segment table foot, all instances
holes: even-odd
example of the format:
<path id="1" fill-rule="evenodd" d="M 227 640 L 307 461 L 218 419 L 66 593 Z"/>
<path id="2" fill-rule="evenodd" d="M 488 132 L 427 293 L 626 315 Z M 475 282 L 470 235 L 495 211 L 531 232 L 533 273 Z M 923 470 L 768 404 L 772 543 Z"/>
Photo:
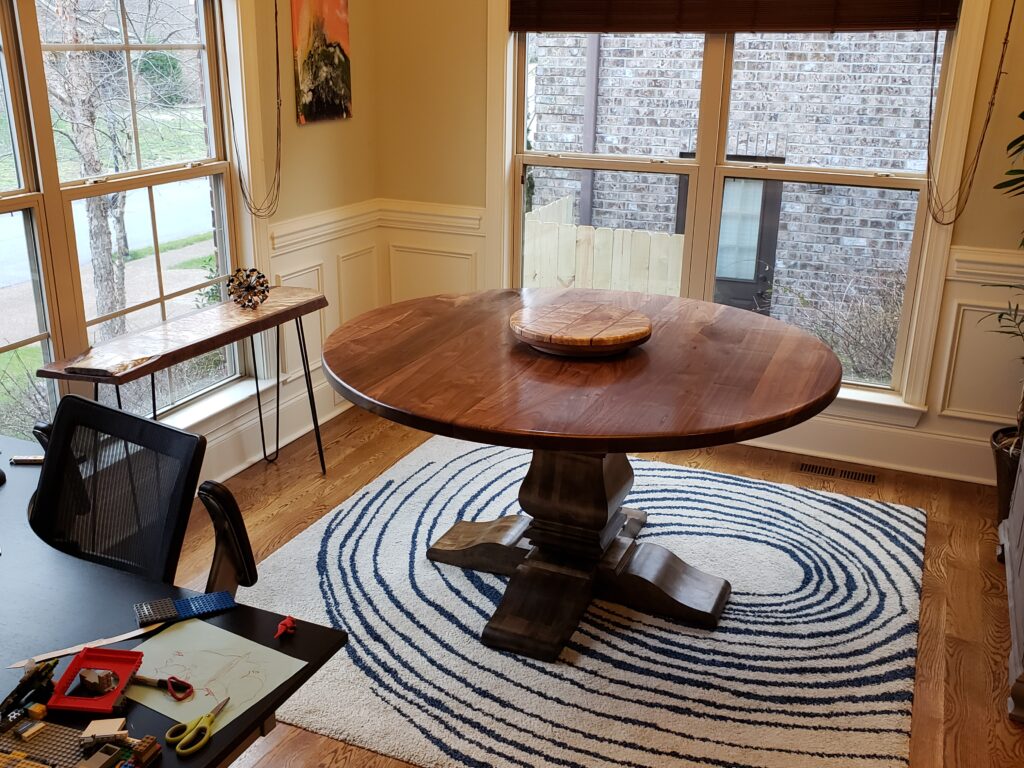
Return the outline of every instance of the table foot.
<path id="1" fill-rule="evenodd" d="M 724 579 L 706 573 L 690 565 L 663 547 L 650 543 L 638 543 L 620 537 L 603 558 L 597 572 L 595 594 L 598 598 L 621 604 L 650 614 L 675 618 L 700 627 L 711 629 L 716 627 L 731 592 L 731 584 Z"/>
<path id="2" fill-rule="evenodd" d="M 512 576 L 531 549 L 524 535 L 531 522 L 529 516 L 511 515 L 494 521 L 482 522 L 461 521 L 457 523 L 428 549 L 427 558 L 432 561 L 484 572 Z"/>
<path id="3" fill-rule="evenodd" d="M 575 631 L 592 597 L 593 579 L 592 574 L 568 568 L 536 558 L 527 561 L 517 567 L 495 612 L 484 628 L 481 639 L 486 646 L 527 656 L 543 661 L 555 661 Z"/>

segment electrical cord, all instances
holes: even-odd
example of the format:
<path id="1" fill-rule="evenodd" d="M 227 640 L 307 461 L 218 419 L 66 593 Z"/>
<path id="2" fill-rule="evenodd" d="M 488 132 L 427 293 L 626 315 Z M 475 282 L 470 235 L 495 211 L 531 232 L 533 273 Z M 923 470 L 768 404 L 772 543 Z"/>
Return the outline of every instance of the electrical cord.
<path id="1" fill-rule="evenodd" d="M 277 211 L 280 199 L 282 158 L 282 103 L 279 31 L 279 0 L 274 0 L 274 31 L 276 102 L 276 141 L 274 171 L 274 176 L 269 189 L 263 199 L 258 203 L 254 200 L 250 183 L 245 179 L 239 159 L 244 156 L 239 150 L 235 120 L 230 93 L 229 81 L 224 84 L 227 93 L 226 106 L 232 146 L 238 172 L 239 185 L 244 205 L 252 216 L 259 219 L 267 219 L 273 216 Z M 223 71 L 227 74 L 226 45 L 223 18 L 218 14 L 219 23 L 220 54 L 224 59 Z"/>
<path id="2" fill-rule="evenodd" d="M 1012 0 L 1007 24 L 992 90 L 979 138 L 973 154 L 955 193 L 948 200 L 941 200 L 934 172 L 933 139 L 934 100 L 929 98 L 928 128 L 929 134 L 927 157 L 927 202 L 929 215 L 939 225 L 952 225 L 963 215 L 973 188 L 985 140 L 988 134 L 1000 85 L 1005 72 L 1004 68 L 1017 1 Z M 935 93 L 938 61 L 939 32 L 936 30 L 934 39 L 930 94 Z"/>

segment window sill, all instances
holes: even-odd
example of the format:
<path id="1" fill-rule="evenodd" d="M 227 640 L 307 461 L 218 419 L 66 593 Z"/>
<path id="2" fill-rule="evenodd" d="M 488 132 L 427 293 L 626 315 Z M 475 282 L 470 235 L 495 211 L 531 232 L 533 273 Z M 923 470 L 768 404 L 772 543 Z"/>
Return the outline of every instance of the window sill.
<path id="1" fill-rule="evenodd" d="M 836 399 L 823 413 L 827 415 L 849 420 L 910 428 L 915 428 L 927 411 L 927 407 L 911 405 L 905 402 L 897 392 L 861 388 L 843 385 Z"/>
<path id="2" fill-rule="evenodd" d="M 252 376 L 241 376 L 228 383 L 194 399 L 186 404 L 161 417 L 160 421 L 180 429 L 201 434 L 208 434 L 222 422 L 237 419 L 243 411 L 256 408 L 254 402 L 247 409 L 245 405 L 254 400 L 255 380 Z M 259 379 L 259 388 L 261 396 L 274 388 L 275 379 Z"/>

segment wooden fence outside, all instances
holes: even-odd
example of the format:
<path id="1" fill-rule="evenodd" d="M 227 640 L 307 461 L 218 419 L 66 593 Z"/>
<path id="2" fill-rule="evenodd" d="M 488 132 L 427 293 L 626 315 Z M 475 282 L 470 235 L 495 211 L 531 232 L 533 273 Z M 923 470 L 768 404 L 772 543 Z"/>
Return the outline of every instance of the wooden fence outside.
<path id="1" fill-rule="evenodd" d="M 573 223 L 573 198 L 568 196 L 526 214 L 524 218 L 523 245 L 523 287 L 568 287 L 623 290 L 666 295 L 680 295 L 684 235 L 577 225 Z"/>

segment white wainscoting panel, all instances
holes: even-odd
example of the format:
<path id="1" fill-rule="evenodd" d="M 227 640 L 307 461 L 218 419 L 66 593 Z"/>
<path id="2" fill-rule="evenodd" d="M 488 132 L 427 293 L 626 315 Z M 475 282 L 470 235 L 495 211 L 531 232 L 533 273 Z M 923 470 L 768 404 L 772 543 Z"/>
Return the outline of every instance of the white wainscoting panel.
<path id="1" fill-rule="evenodd" d="M 996 305 L 977 305 L 956 303 L 954 331 L 946 376 L 941 415 L 981 420 L 1000 425 L 1011 423 L 1015 420 L 1016 405 L 1021 393 L 1021 377 L 1024 371 L 1020 358 L 1024 351 L 1024 346 L 1019 339 L 992 332 L 997 320 L 985 316 L 1002 308 Z"/>
<path id="2" fill-rule="evenodd" d="M 343 323 L 381 304 L 380 289 L 381 282 L 379 258 L 379 248 L 374 244 L 351 251 L 341 253 L 338 257 L 338 292 L 340 321 Z"/>
<path id="3" fill-rule="evenodd" d="M 326 337 L 325 311 L 321 310 L 314 314 L 305 316 L 302 319 L 311 370 L 319 368 L 323 341 Z M 300 352 L 297 343 L 297 333 L 292 322 L 281 328 L 282 358 L 282 368 L 285 380 L 289 382 L 303 375 Z M 285 274 L 277 274 L 275 282 L 280 285 L 324 291 L 324 263 L 317 264 Z M 271 334 L 266 334 L 268 343 L 272 343 Z"/>
<path id="4" fill-rule="evenodd" d="M 476 283 L 476 252 L 460 252 L 391 243 L 389 249 L 390 295 L 393 302 L 442 293 L 464 293 L 474 290 Z"/>

